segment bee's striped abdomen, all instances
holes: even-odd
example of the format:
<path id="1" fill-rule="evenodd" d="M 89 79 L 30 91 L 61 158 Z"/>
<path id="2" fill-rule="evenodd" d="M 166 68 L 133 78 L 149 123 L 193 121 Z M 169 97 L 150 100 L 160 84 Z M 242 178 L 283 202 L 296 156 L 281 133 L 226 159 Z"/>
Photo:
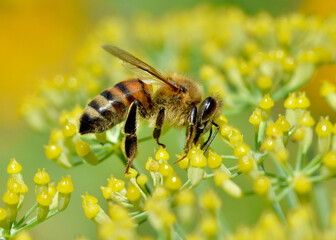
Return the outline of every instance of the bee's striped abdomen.
<path id="1" fill-rule="evenodd" d="M 80 120 L 80 127 L 79 132 L 83 134 L 86 133 L 91 133 L 102 132 L 112 127 L 126 119 L 128 110 L 129 107 L 134 100 L 138 100 L 140 102 L 144 109 L 148 109 L 151 105 L 150 89 L 148 85 L 138 79 L 132 79 L 130 80 L 121 82 L 117 84 L 111 88 L 107 89 L 100 94 L 92 100 L 84 110 L 84 112 Z"/>

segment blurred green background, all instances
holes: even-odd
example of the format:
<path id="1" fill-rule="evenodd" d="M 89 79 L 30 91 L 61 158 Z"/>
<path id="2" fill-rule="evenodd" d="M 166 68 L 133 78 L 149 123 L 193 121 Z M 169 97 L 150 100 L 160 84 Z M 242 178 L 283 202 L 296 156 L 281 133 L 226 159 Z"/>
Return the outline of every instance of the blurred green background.
<path id="1" fill-rule="evenodd" d="M 92 195 L 99 197 L 100 203 L 106 209 L 106 203 L 102 199 L 99 186 L 106 184 L 106 179 L 112 172 L 117 177 L 123 176 L 123 167 L 115 156 L 96 167 L 85 165 L 69 170 L 60 167 L 45 158 L 43 146 L 48 140 L 48 135 L 31 132 L 17 114 L 17 106 L 25 95 L 33 93 L 42 78 L 48 79 L 59 73 L 63 74 L 70 73 L 75 69 L 74 59 L 78 50 L 102 19 L 112 15 L 129 16 L 136 12 L 145 12 L 159 16 L 164 13 L 176 9 L 187 9 L 199 4 L 201 0 L 170 1 L 138 0 L 113 1 L 103 0 L 96 1 L 90 0 L 59 1 L 55 0 L 46 1 L 40 0 L 21 1 L 1 0 L 0 5 L 0 105 L 1 109 L 0 124 L 0 195 L 4 193 L 7 179 L 6 168 L 11 157 L 15 157 L 23 166 L 23 176 L 30 190 L 27 195 L 21 211 L 22 214 L 34 204 L 33 177 L 38 168 L 46 168 L 52 179 L 58 182 L 61 177 L 70 173 L 75 187 L 70 205 L 65 212 L 33 229 L 31 233 L 34 239 L 71 239 L 77 235 L 82 234 L 91 239 L 96 239 L 96 228 L 94 224 L 85 218 L 81 206 L 81 200 L 80 195 L 88 191 Z M 278 1 L 260 0 L 256 1 L 246 0 L 212 0 L 213 5 L 232 5 L 242 7 L 249 15 L 264 10 L 276 15 L 298 11 L 306 13 L 313 13 L 323 16 L 328 14 L 336 9 L 336 3 L 327 0 L 315 1 L 289 0 Z M 226 197 L 223 210 L 233 224 L 253 223 L 258 216 L 262 209 L 262 202 L 249 199 L 235 200 Z M 252 130 L 247 126 L 248 113 L 246 115 L 246 122 L 231 120 L 237 122 L 236 126 L 240 128 L 245 134 Z M 153 154 L 152 141 L 143 144 L 147 155 Z M 173 130 L 162 138 L 164 143 L 177 132 Z M 253 207 L 257 214 L 246 216 L 245 212 L 250 212 Z M 230 205 L 241 205 L 239 212 Z M 321 73 L 327 76 L 331 71 L 327 69 Z M 314 82 L 308 88 L 314 89 Z"/>

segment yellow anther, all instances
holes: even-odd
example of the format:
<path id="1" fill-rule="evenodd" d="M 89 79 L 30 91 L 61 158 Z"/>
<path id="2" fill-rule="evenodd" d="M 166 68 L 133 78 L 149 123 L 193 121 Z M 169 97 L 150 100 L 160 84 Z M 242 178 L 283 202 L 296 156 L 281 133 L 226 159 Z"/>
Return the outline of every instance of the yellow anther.
<path id="1" fill-rule="evenodd" d="M 111 193 L 112 195 L 113 191 L 111 187 L 107 187 L 101 186 L 100 188 L 102 192 L 103 196 L 105 199 L 110 199 L 111 197 Z"/>
<path id="2" fill-rule="evenodd" d="M 195 201 L 195 196 L 193 192 L 191 190 L 187 189 L 188 190 L 183 190 L 181 193 L 180 191 L 176 197 L 176 204 L 179 205 L 190 205 L 194 203 Z"/>
<path id="3" fill-rule="evenodd" d="M 73 192 L 74 189 L 73 184 L 71 180 L 71 176 L 69 175 L 66 177 L 62 177 L 61 181 L 58 183 L 57 187 L 57 191 L 61 193 L 67 193 L 65 194 Z"/>
<path id="4" fill-rule="evenodd" d="M 207 210 L 212 211 L 220 208 L 221 204 L 221 201 L 219 197 L 212 191 L 206 191 L 206 192 L 202 194 L 201 199 L 201 203 L 203 207 Z"/>
<path id="5" fill-rule="evenodd" d="M 68 123 L 64 125 L 62 130 L 64 138 L 65 137 L 71 137 L 75 135 L 77 130 L 75 125 L 71 123 Z"/>
<path id="6" fill-rule="evenodd" d="M 148 171 L 154 172 L 158 172 L 160 167 L 160 166 L 159 162 L 155 161 L 153 158 L 149 157 L 146 163 L 146 166 L 145 166 Z"/>
<path id="7" fill-rule="evenodd" d="M 134 168 L 130 168 L 128 173 L 125 173 L 124 177 L 128 179 L 135 178 L 138 174 L 138 173 Z"/>
<path id="8" fill-rule="evenodd" d="M 320 89 L 320 94 L 322 97 L 326 97 L 328 95 L 332 93 L 336 93 L 336 85 L 331 83 L 327 81 L 323 81 Z"/>
<path id="9" fill-rule="evenodd" d="M 306 96 L 305 92 L 299 92 L 298 97 L 296 99 L 296 104 L 297 108 L 305 109 L 309 107 L 310 106 L 310 102 L 308 98 Z"/>
<path id="10" fill-rule="evenodd" d="M 266 129 L 266 136 L 276 138 L 278 136 L 283 136 L 283 132 L 281 131 L 280 126 L 274 123 L 270 123 L 270 125 L 269 123 Z"/>
<path id="11" fill-rule="evenodd" d="M 202 220 L 200 225 L 201 231 L 207 235 L 207 236 L 211 238 L 215 236 L 218 232 L 219 228 L 218 224 L 216 220 L 213 216 L 208 216 L 203 219 Z"/>
<path id="12" fill-rule="evenodd" d="M 156 160 L 167 160 L 165 161 L 169 160 L 169 155 L 167 151 L 161 146 L 160 146 L 159 150 L 156 152 L 155 157 Z"/>
<path id="13" fill-rule="evenodd" d="M 268 193 L 270 187 L 270 183 L 269 179 L 263 176 L 261 176 L 256 179 L 255 178 L 253 185 L 254 183 L 254 192 L 259 195 L 266 195 L 264 194 Z"/>
<path id="14" fill-rule="evenodd" d="M 248 153 L 250 152 L 250 148 L 247 144 L 243 143 L 242 143 L 238 145 L 234 148 L 233 152 L 234 156 L 238 157 L 239 158 L 243 157 L 244 156 Z"/>
<path id="15" fill-rule="evenodd" d="M 315 51 L 313 50 L 305 50 L 300 52 L 298 58 L 300 62 L 315 63 L 318 61 L 318 57 Z"/>
<path id="16" fill-rule="evenodd" d="M 225 125 L 220 128 L 220 132 L 223 137 L 227 139 L 228 139 L 230 135 L 234 128 L 232 126 L 225 124 L 227 125 Z"/>
<path id="17" fill-rule="evenodd" d="M 216 117 L 214 121 L 216 123 L 221 127 L 222 127 L 222 126 L 227 124 L 228 120 L 224 115 L 220 115 Z"/>
<path id="18" fill-rule="evenodd" d="M 286 99 L 284 103 L 284 107 L 287 109 L 293 109 L 297 108 L 297 101 L 295 93 L 290 93 L 288 97 Z"/>
<path id="19" fill-rule="evenodd" d="M 87 193 L 85 195 L 81 195 L 82 199 L 82 207 L 84 211 L 86 218 L 91 219 L 97 216 L 98 213 L 100 209 L 99 205 L 98 204 L 97 205 L 98 201 L 95 197 L 91 196 Z"/>
<path id="20" fill-rule="evenodd" d="M 262 75 L 258 78 L 257 82 L 257 86 L 262 90 L 266 90 L 271 88 L 272 83 L 272 79 L 269 77 L 265 75 Z"/>
<path id="21" fill-rule="evenodd" d="M 53 197 L 56 195 L 57 191 L 57 190 L 55 186 L 54 182 L 52 182 L 48 184 L 48 192 L 52 198 Z"/>
<path id="22" fill-rule="evenodd" d="M 303 140 L 305 136 L 305 132 L 303 128 L 301 127 L 297 127 L 294 131 L 292 136 L 292 140 L 295 142 L 297 142 Z"/>
<path id="23" fill-rule="evenodd" d="M 138 188 L 133 184 L 129 184 L 127 190 L 126 197 L 127 197 L 129 201 L 133 202 L 139 200 L 141 196 L 141 194 Z"/>
<path id="24" fill-rule="evenodd" d="M 215 172 L 214 181 L 217 186 L 221 186 L 222 182 L 226 180 L 230 179 L 230 176 L 227 174 L 221 171 L 217 171 Z"/>
<path id="25" fill-rule="evenodd" d="M 290 125 L 286 118 L 283 115 L 279 114 L 278 118 L 275 123 L 278 129 L 283 132 L 288 132 L 290 129 Z"/>
<path id="26" fill-rule="evenodd" d="M 333 130 L 333 126 L 329 120 L 329 118 L 328 117 L 324 118 L 322 117 L 318 123 L 315 129 L 316 133 L 319 137 L 329 137 Z"/>
<path id="27" fill-rule="evenodd" d="M 185 157 L 181 160 L 180 159 L 186 154 L 184 153 L 180 154 L 182 155 L 176 155 L 177 159 L 181 161 L 178 161 L 178 163 L 177 163 L 180 168 L 183 169 L 187 169 L 189 165 L 189 158 L 187 157 Z"/>
<path id="28" fill-rule="evenodd" d="M 10 161 L 10 162 L 7 168 L 7 173 L 9 174 L 13 174 L 20 173 L 22 171 L 22 167 L 20 163 L 16 161 L 16 159 L 15 158 L 11 158 Z"/>
<path id="29" fill-rule="evenodd" d="M 144 174 L 140 174 L 137 178 L 136 180 L 138 184 L 142 187 L 144 187 L 148 180 L 148 177 Z"/>
<path id="30" fill-rule="evenodd" d="M 243 173 L 247 173 L 253 169 L 255 162 L 254 164 L 254 159 L 250 156 L 245 156 L 241 158 L 238 161 L 238 170 Z"/>
<path id="31" fill-rule="evenodd" d="M 293 180 L 292 184 L 293 184 L 294 191 L 300 194 L 306 194 L 310 192 L 312 187 L 312 185 L 308 177 L 302 174 L 297 174 Z"/>
<path id="32" fill-rule="evenodd" d="M 187 156 L 190 160 L 190 164 L 194 167 L 200 168 L 204 168 L 207 164 L 207 162 L 206 158 L 203 154 L 203 150 L 200 149 L 200 146 L 193 146 L 189 151 Z"/>
<path id="33" fill-rule="evenodd" d="M 44 146 L 45 148 L 45 152 L 47 159 L 53 160 L 58 158 L 60 155 L 62 150 L 61 146 L 57 145 L 58 144 L 53 144 L 49 143 L 48 145 Z"/>
<path id="34" fill-rule="evenodd" d="M 167 176 L 171 174 L 171 172 L 172 174 L 174 170 L 173 170 L 172 166 L 166 163 L 161 163 L 159 169 L 159 173 L 163 174 L 161 175 L 163 176 Z"/>
<path id="35" fill-rule="evenodd" d="M 326 167 L 331 170 L 334 171 L 336 170 L 336 152 L 331 151 L 326 154 L 325 155 L 323 158 L 323 162 Z"/>
<path id="36" fill-rule="evenodd" d="M 76 143 L 76 152 L 78 156 L 83 157 L 87 156 L 91 151 L 90 145 L 88 143 L 81 140 L 78 140 Z"/>
<path id="37" fill-rule="evenodd" d="M 234 131 L 233 129 L 229 137 L 229 139 L 230 143 L 234 146 L 236 146 L 242 143 L 243 143 L 243 136 L 239 131 L 234 129 Z"/>
<path id="38" fill-rule="evenodd" d="M 287 58 L 284 58 L 282 62 L 281 62 L 282 64 L 282 68 L 283 66 L 284 71 L 290 72 L 294 71 L 296 67 L 296 63 L 294 59 L 290 57 L 285 57 Z"/>
<path id="39" fill-rule="evenodd" d="M 16 193 L 20 193 L 21 191 L 21 184 L 20 184 L 15 180 L 13 178 L 9 178 L 8 182 L 7 183 L 7 189 L 11 191 L 12 192 Z"/>
<path id="40" fill-rule="evenodd" d="M 200 70 L 200 75 L 201 79 L 207 80 L 211 78 L 217 74 L 216 71 L 216 70 L 213 66 L 209 65 L 203 65 Z"/>
<path id="41" fill-rule="evenodd" d="M 9 190 L 8 190 L 4 193 L 3 197 L 3 201 L 7 204 L 11 205 L 18 204 L 19 200 L 19 196 L 16 193 Z"/>
<path id="42" fill-rule="evenodd" d="M 117 192 L 121 191 L 124 187 L 125 186 L 125 182 L 122 180 L 116 178 L 115 179 L 112 175 L 109 180 L 108 178 L 108 187 L 111 187 L 113 192 Z"/>
<path id="43" fill-rule="evenodd" d="M 267 110 L 272 108 L 274 106 L 274 102 L 270 95 L 271 94 L 266 94 L 263 98 L 259 103 L 259 105 L 263 110 Z"/>
<path id="44" fill-rule="evenodd" d="M 0 208 L 0 221 L 4 220 L 7 216 L 7 212 L 4 208 Z"/>
<path id="45" fill-rule="evenodd" d="M 55 143 L 63 139 L 63 134 L 62 130 L 58 129 L 53 129 L 50 134 L 49 140 L 50 138 L 50 143 Z"/>
<path id="46" fill-rule="evenodd" d="M 215 153 L 211 150 L 209 150 L 208 159 L 208 166 L 211 168 L 217 168 L 221 166 L 222 162 L 222 157 L 216 153 Z"/>
<path id="47" fill-rule="evenodd" d="M 48 192 L 47 190 L 43 190 L 42 192 L 37 195 L 36 200 L 40 205 L 45 206 L 50 206 L 52 203 L 52 198 Z"/>
<path id="48" fill-rule="evenodd" d="M 260 126 L 259 125 L 262 121 L 262 110 L 258 108 L 256 108 L 253 112 L 249 119 L 249 121 L 252 125 L 256 126 Z"/>
<path id="49" fill-rule="evenodd" d="M 170 174 L 167 178 L 166 176 L 164 183 L 166 187 L 170 190 L 176 190 L 180 189 L 181 185 L 182 187 L 182 182 L 180 178 L 174 173 Z"/>
<path id="50" fill-rule="evenodd" d="M 300 125 L 310 127 L 314 126 L 315 122 L 315 121 L 308 111 L 305 111 L 305 112 L 300 119 L 299 122 Z"/>
<path id="51" fill-rule="evenodd" d="M 280 161 L 284 163 L 288 160 L 289 156 L 289 153 L 287 149 L 285 148 L 279 148 L 281 149 L 277 149 L 275 152 L 276 156 L 279 160 Z"/>
<path id="52" fill-rule="evenodd" d="M 47 174 L 45 170 L 43 167 L 42 172 L 39 168 L 38 171 L 35 175 L 34 178 L 34 182 L 39 185 L 45 185 L 49 183 L 50 179 L 50 177 L 48 173 Z"/>

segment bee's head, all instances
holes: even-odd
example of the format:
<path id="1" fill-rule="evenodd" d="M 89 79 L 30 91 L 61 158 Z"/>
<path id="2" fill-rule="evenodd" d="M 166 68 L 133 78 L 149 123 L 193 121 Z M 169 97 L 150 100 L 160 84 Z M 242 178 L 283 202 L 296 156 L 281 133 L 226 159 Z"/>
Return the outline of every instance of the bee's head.
<path id="1" fill-rule="evenodd" d="M 197 110 L 196 127 L 196 134 L 194 139 L 194 143 L 197 143 L 198 140 L 201 135 L 205 133 L 211 128 L 211 124 L 213 123 L 213 119 L 220 113 L 221 105 L 221 101 L 216 99 L 215 97 L 206 97 L 208 98 L 204 99 Z"/>

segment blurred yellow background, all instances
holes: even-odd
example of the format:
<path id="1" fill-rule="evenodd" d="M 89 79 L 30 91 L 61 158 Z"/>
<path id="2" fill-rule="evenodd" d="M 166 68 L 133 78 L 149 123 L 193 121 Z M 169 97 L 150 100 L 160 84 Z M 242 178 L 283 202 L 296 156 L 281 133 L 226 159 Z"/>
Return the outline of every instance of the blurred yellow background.
<path id="1" fill-rule="evenodd" d="M 24 166 L 31 165 L 31 169 L 26 170 L 23 175 L 27 177 L 27 182 L 31 182 L 37 167 L 43 167 L 56 168 L 54 176 L 67 174 L 66 170 L 61 169 L 45 159 L 42 145 L 47 142 L 47 137 L 30 133 L 20 119 L 18 113 L 18 106 L 23 96 L 33 93 L 37 88 L 40 81 L 44 78 L 48 79 L 59 73 L 65 74 L 73 72 L 75 67 L 74 60 L 77 52 L 86 38 L 94 29 L 97 23 L 105 17 L 114 14 L 130 15 L 137 11 L 147 11 L 158 14 L 173 8 L 186 8 L 197 4 L 200 0 L 194 1 L 190 0 L 184 1 L 167 1 L 162 3 L 152 0 L 139 1 L 135 0 L 119 1 L 99 0 L 101 1 L 85 0 L 60 1 L 56 0 L 32 0 L 28 1 L 20 0 L 1 0 L 0 5 L 0 105 L 1 112 L 0 117 L 0 187 L 7 177 L 4 173 L 10 157 L 15 156 L 20 161 L 32 161 Z M 243 7 L 248 13 L 254 13 L 263 10 L 267 10 L 274 14 L 278 14 L 298 10 L 309 14 L 315 13 L 321 16 L 325 16 L 335 11 L 336 7 L 336 2 L 325 0 L 316 1 L 312 0 L 303 2 L 298 0 L 294 1 L 288 0 L 274 2 L 269 0 L 251 1 L 238 1 L 228 0 L 224 3 L 230 4 L 234 3 Z M 336 66 L 324 67 L 316 76 L 306 89 L 312 102 L 320 102 L 326 105 L 318 95 L 317 90 L 321 79 L 335 80 Z M 79 195 L 84 192 L 79 192 L 70 207 L 77 210 L 69 209 L 64 215 L 70 218 L 76 214 L 84 223 L 78 222 L 72 232 L 88 234 L 84 224 L 90 226 L 91 236 L 95 235 L 93 223 L 84 218 L 84 214 L 81 212 Z M 86 186 L 94 180 L 88 175 L 84 182 L 73 182 L 82 191 L 86 191 Z M 94 171 L 99 171 L 98 167 L 93 170 L 91 166 L 87 168 L 75 169 L 70 173 L 75 174 L 80 171 L 89 174 Z M 43 223 L 51 229 L 54 224 L 58 226 L 63 224 L 64 218 L 58 217 L 58 222 L 53 220 L 49 223 Z M 313 109 L 318 116 L 327 110 L 317 104 L 313 103 Z M 37 240 L 49 235 L 48 229 L 36 228 L 41 234 Z M 224 1 L 213 0 L 213 4 L 219 4 Z M 106 178 L 108 174 L 103 173 L 99 178 Z M 109 172 L 109 167 L 105 168 L 105 172 Z M 64 239 L 70 239 L 69 234 Z M 94 184 L 98 192 L 98 185 Z M 104 169 L 103 163 L 100 169 Z"/>

